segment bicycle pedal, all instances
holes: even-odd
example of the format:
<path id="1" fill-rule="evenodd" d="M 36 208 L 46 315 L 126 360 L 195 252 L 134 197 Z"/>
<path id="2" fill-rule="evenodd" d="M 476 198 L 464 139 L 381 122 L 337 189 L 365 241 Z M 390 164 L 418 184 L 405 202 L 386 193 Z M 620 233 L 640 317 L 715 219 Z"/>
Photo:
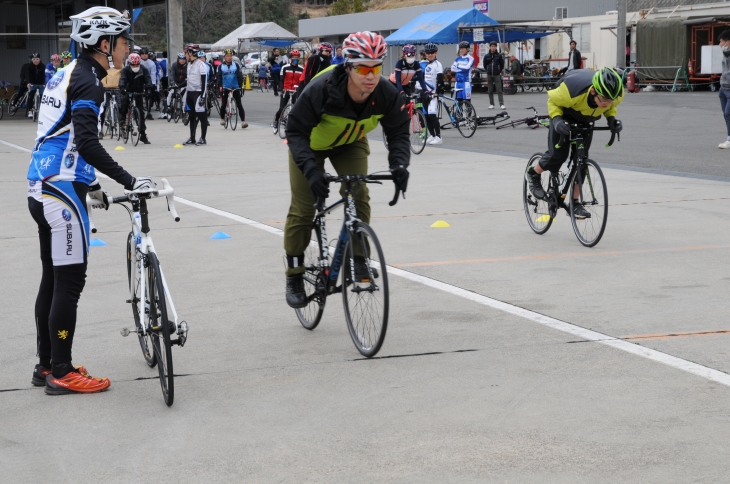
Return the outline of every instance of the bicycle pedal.
<path id="1" fill-rule="evenodd" d="M 124 337 L 125 337 L 129 336 L 130 332 L 130 330 L 129 329 L 125 327 L 120 330 L 120 334 Z"/>

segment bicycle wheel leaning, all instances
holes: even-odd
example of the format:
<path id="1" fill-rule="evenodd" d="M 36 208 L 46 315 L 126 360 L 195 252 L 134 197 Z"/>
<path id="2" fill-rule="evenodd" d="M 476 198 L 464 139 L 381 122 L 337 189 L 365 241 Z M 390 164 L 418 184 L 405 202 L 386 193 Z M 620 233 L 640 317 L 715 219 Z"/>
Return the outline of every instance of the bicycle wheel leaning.
<path id="1" fill-rule="evenodd" d="M 571 187 L 568 193 L 570 197 L 570 211 L 572 225 L 576 236 L 583 246 L 594 247 L 601 239 L 606 227 L 608 211 L 608 198 L 605 178 L 599 165 L 594 160 L 585 160 L 571 182 Z M 590 216 L 584 218 L 575 218 L 574 207 L 576 203 L 580 204 Z M 580 196 L 578 200 L 574 199 L 573 193 L 576 184 L 580 186 Z"/>
<path id="2" fill-rule="evenodd" d="M 168 319 L 166 296 L 162 280 L 159 262 L 155 253 L 151 251 L 148 255 L 149 262 L 148 271 L 148 283 L 147 288 L 149 305 L 152 346 L 157 360 L 162 393 L 166 404 L 172 406 L 174 398 L 174 379 L 170 329 L 171 323 Z"/>
<path id="3" fill-rule="evenodd" d="M 140 345 L 143 355 L 148 366 L 153 367 L 157 364 L 157 359 L 156 354 L 153 349 L 153 341 L 150 331 L 146 335 L 141 332 L 143 327 L 149 328 L 150 326 L 147 321 L 148 314 L 141 315 L 146 319 L 144 321 L 140 316 L 138 303 L 141 299 L 140 277 L 142 274 L 142 262 L 141 255 L 136 249 L 136 238 L 131 231 L 128 235 L 127 246 L 127 261 L 128 277 L 130 292 L 130 301 L 132 305 L 135 324 Z M 148 301 L 146 298 L 144 307 L 148 307 Z"/>
<path id="4" fill-rule="evenodd" d="M 287 105 L 282 112 L 280 116 L 279 121 L 278 134 L 281 139 L 286 139 L 286 125 L 291 108 L 291 105 Z"/>
<path id="5" fill-rule="evenodd" d="M 470 101 L 466 100 L 462 100 L 459 104 L 457 117 L 458 121 L 456 126 L 461 135 L 466 138 L 469 138 L 474 135 L 477 125 L 477 118 L 476 111 Z"/>
<path id="6" fill-rule="evenodd" d="M 354 344 L 362 355 L 368 357 L 375 356 L 381 348 L 386 334 L 389 308 L 389 293 L 386 266 L 381 246 L 372 228 L 363 222 L 357 222 L 349 233 L 349 237 L 345 247 L 345 258 L 342 269 L 342 294 L 347 326 Z M 372 255 L 378 258 L 373 260 Z"/>
<path id="7" fill-rule="evenodd" d="M 523 201 L 526 218 L 531 228 L 536 234 L 541 235 L 547 232 L 553 222 L 555 215 L 554 210 L 550 211 L 550 203 L 544 199 L 538 199 L 530 192 L 529 185 L 527 178 L 527 171 L 542 157 L 542 153 L 536 153 L 530 159 L 527 164 L 523 178 Z M 550 171 L 544 171 L 541 175 L 541 181 L 543 189 L 547 195 L 550 182 Z"/>
<path id="8" fill-rule="evenodd" d="M 304 285 L 308 303 L 304 308 L 295 309 L 298 318 L 303 327 L 309 330 L 315 329 L 321 320 L 326 301 L 326 286 L 325 275 L 319 264 L 321 251 L 319 229 L 315 227 L 315 232 L 317 239 L 317 243 L 310 243 L 304 254 L 304 265 L 305 269 L 304 278 Z"/>
<path id="9" fill-rule="evenodd" d="M 428 135 L 426 127 L 426 119 L 423 113 L 420 109 L 416 109 L 413 113 L 410 125 L 411 129 L 410 138 L 410 149 L 415 154 L 419 154 L 424 150 Z"/>

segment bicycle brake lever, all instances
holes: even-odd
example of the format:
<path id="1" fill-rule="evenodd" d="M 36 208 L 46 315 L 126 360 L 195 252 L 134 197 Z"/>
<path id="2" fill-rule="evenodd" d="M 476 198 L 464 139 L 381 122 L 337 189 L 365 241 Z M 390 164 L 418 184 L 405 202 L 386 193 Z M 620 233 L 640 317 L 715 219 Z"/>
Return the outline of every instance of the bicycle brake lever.
<path id="1" fill-rule="evenodd" d="M 393 200 L 389 202 L 389 206 L 393 206 L 397 204 L 399 197 L 400 194 L 402 193 L 400 189 L 398 188 L 396 188 L 395 194 Z M 403 197 L 405 200 L 405 193 L 403 193 Z"/>

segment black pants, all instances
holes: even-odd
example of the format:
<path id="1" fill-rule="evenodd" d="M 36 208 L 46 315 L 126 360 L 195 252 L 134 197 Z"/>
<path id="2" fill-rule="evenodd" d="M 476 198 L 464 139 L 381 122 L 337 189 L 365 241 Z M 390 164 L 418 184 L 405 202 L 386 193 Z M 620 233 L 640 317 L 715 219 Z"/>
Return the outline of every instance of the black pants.
<path id="1" fill-rule="evenodd" d="M 280 71 L 273 71 L 272 69 L 271 74 L 271 83 L 273 86 L 275 96 L 279 91 L 278 92 L 280 81 Z"/>
<path id="2" fill-rule="evenodd" d="M 275 115 L 275 122 L 278 122 L 280 116 L 282 112 L 286 106 L 291 96 L 293 105 L 296 101 L 297 97 L 297 92 L 287 91 L 282 90 L 282 95 L 280 101 L 280 105 L 278 110 Z"/>
<path id="3" fill-rule="evenodd" d="M 225 107 L 228 99 L 228 95 L 232 92 L 232 96 L 236 103 L 238 110 L 238 114 L 241 121 L 245 121 L 245 113 L 244 109 L 242 105 L 242 89 L 231 90 L 224 87 L 222 96 L 221 105 L 220 115 L 221 119 L 224 119 L 225 113 Z"/>
<path id="4" fill-rule="evenodd" d="M 199 91 L 188 91 L 186 95 L 186 109 L 189 113 L 190 119 L 189 128 L 190 126 L 190 139 L 195 140 L 197 125 L 199 121 L 201 125 L 201 137 L 204 141 L 206 139 L 208 123 L 207 115 L 207 111 L 197 112 L 196 109 L 198 100 L 203 93 Z"/>
<path id="5" fill-rule="evenodd" d="M 141 93 L 134 93 L 134 95 L 139 121 L 139 127 L 141 135 L 145 135 L 146 131 L 145 117 L 144 112 L 143 106 L 144 100 L 144 95 Z M 122 123 L 126 123 L 126 120 L 129 108 L 129 98 L 126 94 L 122 99 L 120 107 L 120 115 Z"/>
<path id="6" fill-rule="evenodd" d="M 571 144 L 566 141 L 562 144 L 560 148 L 555 148 L 555 145 L 559 143 L 560 139 L 560 135 L 555 132 L 553 123 L 549 125 L 548 142 L 548 151 L 544 153 L 539 162 L 541 168 L 554 173 L 558 171 L 562 165 L 569 157 Z M 592 140 L 592 133 L 588 133 L 584 135 L 584 142 L 586 157 L 588 154 Z"/>

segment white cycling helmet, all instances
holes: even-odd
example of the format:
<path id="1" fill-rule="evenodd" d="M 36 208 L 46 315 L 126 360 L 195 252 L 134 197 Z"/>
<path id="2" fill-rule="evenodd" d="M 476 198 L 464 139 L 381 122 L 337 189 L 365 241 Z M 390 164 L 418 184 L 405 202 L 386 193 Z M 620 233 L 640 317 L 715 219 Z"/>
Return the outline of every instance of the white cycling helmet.
<path id="1" fill-rule="evenodd" d="M 92 49 L 108 57 L 110 68 L 114 68 L 111 52 L 114 50 L 115 38 L 118 36 L 122 36 L 133 42 L 133 39 L 128 32 L 131 25 L 129 15 L 127 11 L 123 13 L 115 9 L 101 6 L 90 8 L 79 14 L 71 16 L 72 24 L 71 39 L 77 42 L 85 49 Z M 104 36 L 109 36 L 110 48 L 110 52 L 103 52 L 95 47 Z"/>

